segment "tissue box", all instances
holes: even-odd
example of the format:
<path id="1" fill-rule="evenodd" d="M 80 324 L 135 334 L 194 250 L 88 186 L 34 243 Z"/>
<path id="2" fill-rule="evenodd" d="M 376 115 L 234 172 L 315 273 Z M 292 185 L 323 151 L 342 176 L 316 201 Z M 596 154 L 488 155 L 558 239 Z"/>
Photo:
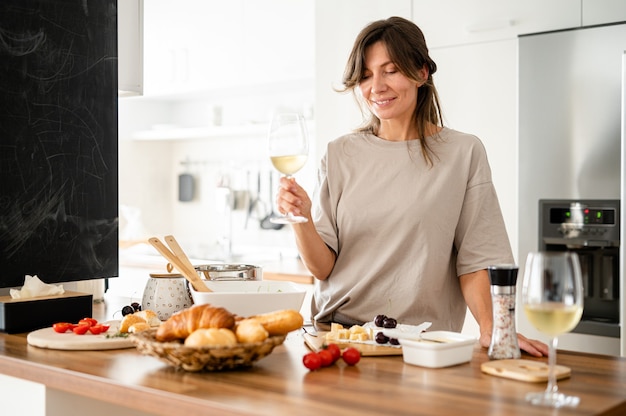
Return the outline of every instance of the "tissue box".
<path id="1" fill-rule="evenodd" d="M 9 333 L 20 333 L 48 327 L 57 322 L 70 322 L 75 323 L 83 318 L 92 316 L 93 295 L 85 293 L 66 291 L 63 295 L 45 296 L 27 299 L 14 299 L 9 296 L 0 296 L 0 330 Z"/>

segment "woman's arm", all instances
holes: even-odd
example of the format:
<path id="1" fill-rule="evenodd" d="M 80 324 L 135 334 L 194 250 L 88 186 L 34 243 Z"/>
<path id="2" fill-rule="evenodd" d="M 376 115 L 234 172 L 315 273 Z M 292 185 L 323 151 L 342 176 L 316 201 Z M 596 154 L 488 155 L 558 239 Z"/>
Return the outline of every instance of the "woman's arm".
<path id="1" fill-rule="evenodd" d="M 488 348 L 490 344 L 491 340 L 493 320 L 489 276 L 487 270 L 481 270 L 460 276 L 460 284 L 463 295 L 468 306 L 472 314 L 476 320 L 480 328 L 480 343 L 482 347 Z M 540 357 L 548 355 L 548 348 L 546 344 L 540 341 L 529 339 L 518 333 L 518 344 L 521 350 L 525 351 L 531 355 Z"/>
<path id="2" fill-rule="evenodd" d="M 487 270 L 480 270 L 472 273 L 462 275 L 459 277 L 462 294 L 472 314 L 479 326 L 480 332 L 480 342 L 482 347 L 489 347 L 492 333 L 493 318 L 492 313 L 492 305 L 490 289 L 490 282 Z"/>
<path id="3" fill-rule="evenodd" d="M 284 214 L 290 212 L 295 215 L 302 215 L 309 220 L 304 223 L 292 224 L 292 228 L 295 234 L 296 242 L 302 261 L 312 275 L 319 280 L 325 280 L 330 274 L 335 264 L 336 254 L 325 243 L 315 228 L 311 214 L 311 209 L 312 203 L 306 191 L 295 182 L 295 179 L 288 179 L 284 177 L 280 181 L 280 186 L 277 198 L 277 205 L 279 212 Z"/>

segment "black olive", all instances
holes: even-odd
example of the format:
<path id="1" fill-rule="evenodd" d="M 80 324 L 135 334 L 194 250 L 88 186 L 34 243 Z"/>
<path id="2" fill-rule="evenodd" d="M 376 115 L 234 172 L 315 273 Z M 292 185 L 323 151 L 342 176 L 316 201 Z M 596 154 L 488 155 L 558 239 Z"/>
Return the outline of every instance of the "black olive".
<path id="1" fill-rule="evenodd" d="M 134 310 L 135 312 L 140 311 L 141 311 L 141 306 L 138 302 L 134 302 L 130 305 Z"/>
<path id="2" fill-rule="evenodd" d="M 379 344 L 384 344 L 388 342 L 389 340 L 390 339 L 381 332 L 378 332 L 375 336 L 375 341 Z"/>
<path id="3" fill-rule="evenodd" d="M 133 314 L 135 311 L 133 307 L 128 305 L 122 308 L 122 316 L 127 316 L 125 315 Z"/>
<path id="4" fill-rule="evenodd" d="M 399 345 L 399 340 L 395 338 L 390 338 L 389 343 L 393 345 Z"/>
<path id="5" fill-rule="evenodd" d="M 383 327 L 383 323 L 385 319 L 387 319 L 388 318 L 384 315 L 380 314 L 376 316 L 374 320 L 374 324 L 378 327 Z"/>
<path id="6" fill-rule="evenodd" d="M 382 326 L 385 328 L 396 328 L 397 324 L 397 323 L 396 319 L 386 317 L 388 318 L 384 319 L 383 324 Z"/>

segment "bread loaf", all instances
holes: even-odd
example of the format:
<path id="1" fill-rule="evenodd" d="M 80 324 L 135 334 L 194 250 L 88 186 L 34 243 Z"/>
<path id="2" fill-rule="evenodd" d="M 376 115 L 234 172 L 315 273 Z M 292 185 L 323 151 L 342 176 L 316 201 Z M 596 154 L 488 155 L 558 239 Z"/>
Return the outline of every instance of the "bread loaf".
<path id="1" fill-rule="evenodd" d="M 251 317 L 257 320 L 266 330 L 270 336 L 279 335 L 284 335 L 291 331 L 301 328 L 304 321 L 302 316 L 298 311 L 286 309 L 258 315 Z"/>
<path id="2" fill-rule="evenodd" d="M 237 345 L 237 338 L 232 330 L 224 328 L 201 328 L 194 331 L 185 339 L 184 344 L 187 347 L 197 348 L 204 347 L 231 347 Z"/>
<path id="3" fill-rule="evenodd" d="M 235 321 L 234 315 L 222 307 L 214 307 L 208 304 L 204 304 L 193 306 L 176 313 L 160 325 L 155 336 L 157 340 L 163 342 L 186 338 L 197 329 L 206 328 L 220 328 L 233 329 Z"/>

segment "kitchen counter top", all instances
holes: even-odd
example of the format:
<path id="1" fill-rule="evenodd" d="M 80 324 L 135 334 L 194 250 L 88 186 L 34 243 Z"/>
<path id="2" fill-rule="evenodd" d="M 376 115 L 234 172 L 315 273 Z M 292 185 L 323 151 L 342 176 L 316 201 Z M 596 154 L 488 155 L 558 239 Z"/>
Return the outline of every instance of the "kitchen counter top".
<path id="1" fill-rule="evenodd" d="M 314 278 L 299 259 L 284 259 L 280 261 L 263 263 L 262 265 L 263 269 L 263 280 L 273 280 L 290 281 L 302 284 L 312 284 Z"/>
<path id="2" fill-rule="evenodd" d="M 486 350 L 476 346 L 470 363 L 439 369 L 430 369 L 404 364 L 401 356 L 381 357 L 363 357 L 358 365 L 349 367 L 342 363 L 310 373 L 302 364 L 302 357 L 307 351 L 300 331 L 293 331 L 279 348 L 249 369 L 214 373 L 189 373 L 175 370 L 154 358 L 139 354 L 134 348 L 104 351 L 63 351 L 42 349 L 27 345 L 26 334 L 0 334 L 0 373 L 41 384 L 87 398 L 101 400 L 157 415 L 192 415 L 216 412 L 221 415 L 270 415 L 289 414 L 310 415 L 331 414 L 354 415 L 407 414 L 440 415 L 444 414 L 569 415 L 626 415 L 626 358 L 559 351 L 557 362 L 573 369 L 571 378 L 560 381 L 559 386 L 563 392 L 579 395 L 582 403 L 576 408 L 552 409 L 528 406 L 523 399 L 527 392 L 544 390 L 545 384 L 516 381 L 487 375 L 481 372 L 480 364 L 488 360 Z M 107 315 L 104 305 L 94 305 L 94 317 Z"/>

